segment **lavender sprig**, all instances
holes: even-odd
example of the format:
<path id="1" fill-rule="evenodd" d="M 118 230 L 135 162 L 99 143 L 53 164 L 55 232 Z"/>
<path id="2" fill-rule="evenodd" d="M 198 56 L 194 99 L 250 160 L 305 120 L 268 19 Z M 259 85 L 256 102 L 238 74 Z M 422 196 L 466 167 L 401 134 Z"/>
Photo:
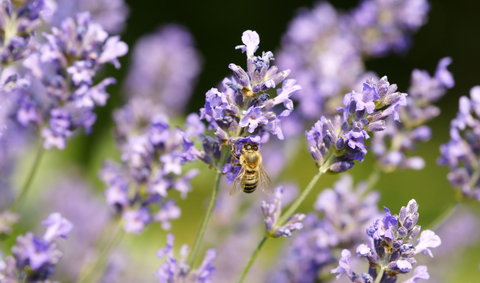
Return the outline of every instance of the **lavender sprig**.
<path id="1" fill-rule="evenodd" d="M 29 232 L 24 236 L 18 236 L 16 245 L 12 247 L 12 256 L 7 257 L 3 270 L 0 269 L 0 279 L 4 282 L 12 283 L 23 282 L 43 282 L 49 279 L 53 276 L 56 264 L 62 256 L 62 252 L 57 249 L 57 245 L 53 240 L 57 238 L 66 238 L 67 234 L 72 230 L 73 226 L 69 221 L 64 218 L 58 213 L 52 213 L 42 224 L 48 228 L 42 238 L 38 237 Z"/>
<path id="2" fill-rule="evenodd" d="M 76 19 L 68 18 L 63 21 L 60 28 L 52 27 L 52 34 L 42 33 L 47 41 L 41 46 L 39 54 L 33 54 L 24 61 L 23 65 L 30 70 L 29 79 L 43 86 L 18 97 L 19 104 L 17 112 L 35 113 L 36 115 L 23 116 L 17 115 L 17 120 L 24 126 L 31 124 L 39 130 L 44 140 L 44 148 L 56 147 L 63 150 L 66 145 L 66 138 L 70 136 L 75 129 L 83 128 L 89 134 L 96 119 L 94 112 L 95 106 L 104 106 L 109 94 L 105 91 L 108 85 L 115 83 L 115 79 L 107 78 L 93 86 L 93 79 L 98 71 L 104 64 L 109 62 L 119 69 L 120 65 L 117 58 L 126 54 L 128 47 L 124 42 L 120 41 L 118 36 L 109 37 L 99 24 L 92 22 L 89 12 L 77 14 Z"/>
<path id="3" fill-rule="evenodd" d="M 319 193 L 314 205 L 315 211 L 308 213 L 303 223 L 303 228 L 294 238 L 280 258 L 278 267 L 267 276 L 269 282 L 282 282 L 290 280 L 296 282 L 313 282 L 319 279 L 319 274 L 323 274 L 336 260 L 335 255 L 339 249 L 352 249 L 367 239 L 367 235 L 363 233 L 380 214 L 377 207 L 379 195 L 376 191 L 366 193 L 369 188 L 367 182 L 361 182 L 355 187 L 351 176 L 344 173 L 334 185 L 332 189 L 328 188 Z"/>
<path id="4" fill-rule="evenodd" d="M 174 241 L 174 234 L 167 234 L 167 246 L 157 252 L 157 257 L 167 259 L 165 261 L 154 275 L 159 280 L 158 283 L 175 283 L 188 282 L 209 283 L 213 283 L 212 278 L 215 273 L 215 268 L 212 262 L 215 258 L 217 252 L 213 249 L 207 250 L 205 257 L 201 265 L 196 270 L 191 270 L 191 266 L 187 264 L 186 259 L 189 252 L 189 249 L 187 245 L 183 245 L 180 249 L 180 258 L 177 260 L 174 255 L 173 247 Z"/>
<path id="5" fill-rule="evenodd" d="M 283 193 L 283 187 L 281 186 L 276 188 L 275 193 L 275 198 L 273 203 L 267 203 L 264 201 L 262 201 L 261 206 L 262 211 L 265 218 L 264 222 L 267 234 L 273 237 L 278 237 L 283 236 L 291 238 L 294 231 L 299 230 L 303 228 L 303 224 L 301 223 L 305 218 L 305 214 L 298 213 L 292 216 L 287 220 L 285 224 L 278 223 L 281 213 L 282 207 L 282 203 L 281 201 Z"/>
<path id="6" fill-rule="evenodd" d="M 396 282 L 398 274 L 408 274 L 417 262 L 414 257 L 417 254 L 421 253 L 433 256 L 429 248 L 433 248 L 438 246 L 442 243 L 440 239 L 432 230 L 426 230 L 421 233 L 420 238 L 417 245 L 408 243 L 412 240 L 420 233 L 421 227 L 416 224 L 419 218 L 418 205 L 413 198 L 406 207 L 402 207 L 398 215 L 391 215 L 390 210 L 384 207 L 386 213 L 383 219 L 377 219 L 371 227 L 366 230 L 367 234 L 372 240 L 370 245 L 362 244 L 358 246 L 356 251 L 358 256 L 367 259 L 369 263 L 369 269 L 368 273 L 357 274 L 351 270 L 348 261 L 352 254 L 346 249 L 342 251 L 342 257 L 339 262 L 339 267 L 330 271 L 337 274 L 337 280 L 342 274 L 346 274 L 352 282 L 372 282 L 379 283 Z M 428 280 L 428 274 L 425 266 L 418 266 L 414 276 L 418 279 L 426 277 Z M 416 282 L 413 278 L 410 282 Z"/>
<path id="7" fill-rule="evenodd" d="M 159 222 L 165 231 L 171 228 L 170 221 L 179 217 L 181 213 L 174 200 L 168 198 L 169 191 L 176 190 L 181 193 L 181 197 L 185 198 L 191 189 L 190 180 L 198 174 L 198 169 L 193 169 L 182 175 L 182 166 L 188 162 L 195 160 L 195 148 L 187 133 L 179 128 L 170 128 L 167 117 L 157 112 L 157 108 L 148 100 L 140 98 L 131 100 L 125 107 L 115 112 L 117 142 L 122 152 L 122 165 L 117 164 L 111 161 L 105 163 L 99 174 L 107 186 L 105 193 L 107 203 L 113 207 L 124 219 L 124 231 L 139 234 L 150 222 Z"/>
<path id="8" fill-rule="evenodd" d="M 277 66 L 270 66 L 270 62 L 274 59 L 272 51 L 263 52 L 261 56 L 254 56 L 255 52 L 258 48 L 260 37 L 255 31 L 248 30 L 243 33 L 242 40 L 244 44 L 236 47 L 247 54 L 247 71 L 233 63 L 228 66 L 234 72 L 236 79 L 225 78 L 222 83 L 224 90 L 220 91 L 214 88 L 207 92 L 205 107 L 200 110 L 201 118 L 206 120 L 209 124 L 209 129 L 214 131 L 216 139 L 206 137 L 204 141 L 205 154 L 198 157 L 208 164 L 218 169 L 222 169 L 223 173 L 227 173 L 227 181 L 231 184 L 238 173 L 238 169 L 224 164 L 218 168 L 220 156 L 218 147 L 222 145 L 230 145 L 239 148 L 248 141 L 254 143 L 259 144 L 267 142 L 271 133 L 280 139 L 284 139 L 281 127 L 281 121 L 293 111 L 292 94 L 302 88 L 292 79 L 285 80 L 290 73 L 289 69 L 278 73 Z M 283 87 L 276 89 L 277 95 L 272 98 L 266 91 L 277 88 L 281 82 Z M 277 106 L 281 104 L 284 108 Z"/>
<path id="9" fill-rule="evenodd" d="M 310 144 L 310 153 L 320 169 L 324 172 L 335 173 L 343 172 L 349 170 L 354 167 L 354 161 L 358 160 L 362 162 L 367 151 L 364 141 L 370 138 L 368 132 L 379 132 L 386 129 L 386 125 L 385 121 L 389 116 L 393 116 L 394 120 L 399 121 L 399 107 L 407 104 L 406 98 L 407 94 L 396 92 L 396 85 L 390 85 L 385 75 L 377 84 L 373 84 L 373 79 L 368 79 L 363 85 L 363 91 L 358 93 L 354 91 L 345 95 L 343 102 L 345 106 L 336 109 L 342 111 L 342 115 L 338 115 L 332 120 L 322 116 L 320 120 L 316 122 L 310 131 L 306 131 L 307 138 Z M 331 162 L 326 161 L 330 158 Z"/>
<path id="10" fill-rule="evenodd" d="M 205 218 L 202 223 L 188 260 L 189 265 L 193 265 L 194 261 L 199 249 L 215 203 L 222 172 L 227 175 L 227 182 L 232 183 L 240 171 L 238 166 L 232 166 L 233 157 L 229 149 L 225 149 L 224 145 L 236 148 L 235 154 L 239 155 L 241 147 L 248 142 L 258 145 L 259 152 L 262 144 L 268 141 L 271 133 L 277 136 L 281 141 L 284 137 L 281 127 L 281 121 L 293 111 L 293 103 L 290 98 L 293 93 L 301 88 L 294 79 L 285 80 L 290 71 L 286 70 L 279 73 L 277 66 L 270 66 L 270 62 L 274 59 L 272 52 L 263 52 L 261 56 L 254 56 L 260 42 L 260 37 L 255 31 L 247 30 L 242 34 L 242 40 L 244 44 L 236 47 L 247 54 L 247 71 L 233 63 L 228 66 L 234 73 L 238 80 L 225 78 L 222 83 L 224 91 L 213 88 L 206 93 L 206 100 L 204 108 L 200 109 L 200 117 L 208 122 L 208 129 L 214 131 L 215 138 L 208 135 L 203 136 L 203 145 L 204 151 L 194 153 L 198 158 L 209 165 L 211 169 L 217 171 L 215 184 Z M 283 81 L 282 88 L 277 89 L 277 96 L 270 99 L 270 95 L 265 92 L 270 89 L 274 89 Z"/>
<path id="11" fill-rule="evenodd" d="M 406 51 L 411 46 L 411 35 L 419 29 L 427 20 L 427 14 L 431 8 L 427 0 L 409 0 L 393 1 L 371 0 L 365 0 L 360 3 L 358 7 L 352 11 L 351 16 L 353 20 L 353 26 L 355 33 L 359 35 L 360 43 L 362 51 L 368 55 L 377 57 L 385 55 L 392 50 L 398 53 Z"/>
<path id="12" fill-rule="evenodd" d="M 440 109 L 432 104 L 444 96 L 448 88 L 452 88 L 455 83 L 452 74 L 447 70 L 447 66 L 451 63 L 451 58 L 445 57 L 439 61 L 434 77 L 430 76 L 427 71 L 415 69 L 412 73 L 411 78 L 411 84 L 407 98 L 407 105 L 398 110 L 403 123 L 399 123 L 390 118 L 386 120 L 387 127 L 385 131 L 379 132 L 373 137 L 372 144 L 372 151 L 376 155 L 378 164 L 377 168 L 385 172 L 391 172 L 398 168 L 409 168 L 417 170 L 422 169 L 425 164 L 424 159 L 418 156 L 410 157 L 407 155 L 415 149 L 417 143 L 428 141 L 431 136 L 431 129 L 425 124 L 440 114 Z"/>
<path id="13" fill-rule="evenodd" d="M 459 111 L 456 117 L 451 121 L 450 128 L 450 139 L 447 143 L 440 146 L 441 155 L 437 161 L 439 165 L 449 165 L 450 171 L 447 177 L 452 186 L 457 188 L 462 197 L 470 198 L 480 200 L 480 167 L 478 163 L 478 147 L 480 123 L 478 117 L 480 117 L 480 86 L 475 86 L 470 91 L 470 98 L 462 96 L 459 102 Z"/>

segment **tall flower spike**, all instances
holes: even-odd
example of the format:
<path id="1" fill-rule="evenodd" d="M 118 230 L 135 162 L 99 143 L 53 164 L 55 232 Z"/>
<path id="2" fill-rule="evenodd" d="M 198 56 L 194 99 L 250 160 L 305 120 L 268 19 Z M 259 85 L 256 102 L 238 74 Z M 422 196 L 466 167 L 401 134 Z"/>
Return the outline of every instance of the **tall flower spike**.
<path id="1" fill-rule="evenodd" d="M 451 62 L 451 58 L 446 57 L 440 60 L 434 76 L 431 78 L 427 71 L 419 70 L 413 70 L 411 78 L 411 84 L 407 98 L 407 106 L 400 108 L 399 113 L 403 123 L 399 123 L 390 118 L 386 120 L 387 129 L 374 135 L 372 143 L 372 149 L 378 160 L 379 168 L 386 172 L 394 171 L 398 168 L 402 169 L 409 168 L 416 170 L 422 169 L 425 164 L 424 159 L 418 156 L 409 157 L 409 153 L 416 149 L 416 143 L 428 141 L 431 136 L 431 129 L 424 124 L 439 115 L 440 109 L 432 104 L 439 100 L 446 92 L 450 88 L 454 86 L 454 80 L 452 74 L 446 69 Z M 392 85 L 388 88 L 396 88 L 396 86 Z"/>
<path id="2" fill-rule="evenodd" d="M 440 151 L 441 155 L 437 161 L 439 165 L 448 165 L 450 169 L 450 173 L 448 173 L 447 178 L 452 185 L 465 197 L 480 200 L 480 180 L 479 175 L 480 167 L 478 162 L 479 156 L 478 145 L 480 138 L 478 134 L 480 127 L 479 116 L 480 118 L 480 86 L 475 86 L 470 91 L 470 98 L 462 96 L 459 102 L 459 111 L 456 116 L 451 122 L 450 127 L 450 139 L 448 143 L 440 145 Z"/>
<path id="3" fill-rule="evenodd" d="M 62 252 L 57 249 L 56 243 L 52 241 L 56 236 L 65 236 L 72 230 L 72 225 L 58 213 L 49 215 L 48 219 L 43 222 L 48 228 L 43 238 L 38 237 L 29 232 L 24 236 L 18 236 L 16 244 L 12 248 L 12 256 L 7 257 L 6 262 L 6 266 L 4 271 L 0 270 L 0 279 L 13 280 L 5 282 L 45 282 L 53 276 L 56 264 L 62 256 Z"/>
<path id="4" fill-rule="evenodd" d="M 417 253 L 422 253 L 431 255 L 430 247 L 438 247 L 441 243 L 440 238 L 433 232 L 429 230 L 423 231 L 417 245 L 408 243 L 415 238 L 420 232 L 420 226 L 416 225 L 419 216 L 418 211 L 418 205 L 413 198 L 407 206 L 401 208 L 399 215 L 391 215 L 389 210 L 385 208 L 386 213 L 383 219 L 376 220 L 372 226 L 367 229 L 367 235 L 373 239 L 368 245 L 363 244 L 357 247 L 357 255 L 368 260 L 369 264 L 369 273 L 376 281 L 378 276 L 382 277 L 382 282 L 396 282 L 398 274 L 408 274 L 418 262 L 414 257 Z M 419 279 L 424 279 L 429 277 L 425 267 L 419 265 L 414 272 L 414 276 L 405 282 L 415 282 Z M 345 272 L 340 268 L 331 271 L 340 275 Z M 372 281 L 355 281 L 354 276 L 349 276 L 352 282 L 374 282 Z M 340 267 L 344 265 L 344 261 L 340 260 Z M 378 274 L 379 270 L 383 273 Z"/>
<path id="5" fill-rule="evenodd" d="M 114 118 L 117 124 L 115 130 L 117 143 L 122 153 L 122 165 L 111 162 L 105 162 L 99 174 L 107 187 L 105 193 L 107 203 L 120 213 L 125 221 L 124 230 L 131 233 L 140 234 L 146 226 L 152 222 L 159 222 L 165 231 L 171 228 L 171 220 L 179 218 L 182 213 L 174 201 L 168 198 L 170 190 L 176 190 L 181 193 L 181 197 L 185 198 L 191 189 L 190 180 L 200 173 L 197 168 L 183 173 L 183 165 L 196 159 L 201 154 L 195 148 L 193 142 L 185 131 L 179 128 L 170 128 L 167 116 L 163 115 L 155 104 L 145 98 L 139 97 L 132 100 L 123 108 L 114 112 Z M 192 123 L 193 116 L 188 122 Z M 197 129 L 196 135 L 200 134 Z"/>
<path id="6" fill-rule="evenodd" d="M 117 34 L 125 29 L 125 23 L 129 13 L 129 9 L 124 0 L 70 0 L 68 1 L 56 1 L 53 6 L 56 8 L 48 22 L 52 26 L 58 26 L 66 18 L 75 16 L 75 13 L 79 11 L 89 11 L 94 21 L 99 23 L 108 33 Z M 46 5 L 51 5 L 48 0 Z"/>
<path id="7" fill-rule="evenodd" d="M 241 67 L 232 63 L 228 66 L 234 73 L 237 78 L 225 78 L 222 83 L 223 91 L 213 88 L 206 93 L 205 107 L 200 110 L 200 118 L 206 120 L 209 124 L 208 129 L 213 130 L 215 137 L 204 136 L 204 151 L 197 153 L 197 157 L 216 170 L 220 170 L 227 175 L 227 182 L 232 183 L 241 168 L 232 165 L 233 157 L 229 157 L 220 169 L 221 150 L 220 146 L 225 145 L 238 149 L 236 155 L 246 141 L 259 145 L 268 141 L 271 133 L 275 135 L 280 139 L 284 138 L 281 126 L 282 121 L 288 117 L 293 110 L 292 94 L 301 89 L 294 79 L 286 79 L 290 71 L 278 72 L 277 66 L 270 66 L 270 62 L 274 59 L 272 52 L 263 52 L 261 56 L 255 56 L 260 40 L 259 35 L 254 31 L 248 30 L 243 33 L 242 40 L 244 44 L 236 47 L 247 54 L 247 72 Z M 270 89 L 276 89 L 277 95 L 274 97 L 266 93 Z M 278 85 L 283 82 L 282 87 L 278 89 Z"/>
<path id="8" fill-rule="evenodd" d="M 368 79 L 363 85 L 363 91 L 358 93 L 354 91 L 346 94 L 343 101 L 344 107 L 336 108 L 343 113 L 335 117 L 333 121 L 323 116 L 315 124 L 310 131 L 306 131 L 307 139 L 310 145 L 310 153 L 317 164 L 325 172 L 337 173 L 346 171 L 354 167 L 354 159 L 362 162 L 367 151 L 364 141 L 370 137 L 368 132 L 378 132 L 386 129 L 385 120 L 391 115 L 395 120 L 399 120 L 399 106 L 406 106 L 406 98 L 407 94 L 396 92 L 396 86 L 391 88 L 386 76 L 379 80 L 378 84 L 374 84 L 372 78 Z M 325 164 L 330 157 L 334 158 L 327 164 Z"/>
<path id="9" fill-rule="evenodd" d="M 174 243 L 174 234 L 167 234 L 167 246 L 157 252 L 157 257 L 161 258 L 165 258 L 165 261 L 154 275 L 159 280 L 158 283 L 188 282 L 209 283 L 213 282 L 212 279 L 215 272 L 215 268 L 212 263 L 215 258 L 216 254 L 214 249 L 207 250 L 205 257 L 201 265 L 196 270 L 189 270 L 192 268 L 186 264 L 186 260 L 189 250 L 187 245 L 183 245 L 180 250 L 180 258 L 177 260 L 174 255 L 173 245 Z"/>
<path id="10" fill-rule="evenodd" d="M 265 217 L 264 222 L 266 230 L 270 235 L 274 237 L 278 237 L 283 236 L 291 238 L 294 231 L 302 229 L 303 227 L 302 221 L 303 221 L 306 215 L 299 213 L 293 215 L 286 221 L 284 225 L 280 226 L 277 225 L 277 222 L 280 217 L 281 213 L 282 207 L 281 199 L 283 194 L 283 187 L 281 186 L 276 188 L 275 193 L 275 198 L 273 203 L 268 203 L 262 200 L 261 207 L 262 211 Z"/>
<path id="11" fill-rule="evenodd" d="M 304 227 L 296 235 L 289 246 L 280 258 L 280 267 L 275 267 L 275 278 L 267 277 L 269 283 L 286 281 L 301 282 L 313 282 L 318 278 L 318 274 L 323 274 L 336 260 L 336 256 L 344 249 L 354 250 L 360 243 L 365 242 L 368 238 L 365 234 L 365 230 L 379 215 L 377 204 L 380 195 L 375 191 L 365 194 L 367 187 L 365 182 L 361 182 L 355 187 L 351 176 L 343 173 L 339 180 L 334 185 L 333 189 L 328 188 L 319 193 L 314 205 L 315 211 L 308 214 L 303 222 Z"/>
<path id="12" fill-rule="evenodd" d="M 410 35 L 419 29 L 426 21 L 430 6 L 427 0 L 411 0 L 393 1 L 371 0 L 363 0 L 357 8 L 353 10 L 351 17 L 352 17 L 356 33 L 359 34 L 359 38 L 364 54 L 372 56 L 382 56 L 391 51 L 402 52 L 408 49 L 411 41 Z"/>
<path id="13" fill-rule="evenodd" d="M 0 2 L 0 19 L 2 23 L 0 29 L 1 33 L 0 58 L 2 69 L 6 66 L 16 61 L 23 59 L 28 56 L 38 48 L 37 44 L 30 40 L 35 32 L 35 30 L 41 26 L 43 17 L 44 19 L 49 13 L 49 8 L 45 6 L 44 0 L 30 0 L 17 2 L 8 0 Z"/>
<path id="14" fill-rule="evenodd" d="M 294 100 L 298 102 L 299 114 L 302 120 L 311 121 L 318 118 L 318 112 L 329 118 L 334 115 L 336 106 L 341 99 L 345 90 L 354 89 L 365 75 L 365 69 L 359 48 L 358 40 L 351 26 L 349 17 L 339 12 L 328 2 L 323 1 L 318 3 L 310 10 L 303 8 L 298 11 L 297 15 L 289 24 L 287 31 L 283 37 L 281 50 L 277 56 L 277 62 L 280 68 L 286 67 L 291 68 L 302 88 L 301 94 L 294 96 Z"/>
<path id="15" fill-rule="evenodd" d="M 99 24 L 92 21 L 89 12 L 76 14 L 76 19 L 68 18 L 64 20 L 59 28 L 53 27 L 51 33 L 43 33 L 46 41 L 40 48 L 38 53 L 34 53 L 23 61 L 23 66 L 30 71 L 26 76 L 35 88 L 20 93 L 15 97 L 16 105 L 12 110 L 20 123 L 25 126 L 31 124 L 41 130 L 45 148 L 56 147 L 60 149 L 65 148 L 67 139 L 74 130 L 82 128 L 89 134 L 96 119 L 94 111 L 95 106 L 104 106 L 108 97 L 107 87 L 116 82 L 114 78 L 106 78 L 94 86 L 93 80 L 100 68 L 106 63 L 112 63 L 115 67 L 120 68 L 118 58 L 126 54 L 129 46 L 119 40 L 119 36 L 109 37 Z"/>
<path id="16" fill-rule="evenodd" d="M 186 108 L 189 98 L 192 94 L 194 85 L 201 69 L 202 61 L 199 54 L 194 46 L 194 41 L 193 37 L 187 29 L 181 26 L 171 24 L 163 27 L 154 33 L 140 38 L 133 49 L 133 60 L 125 84 L 128 96 L 139 96 L 148 98 L 153 102 L 159 105 L 165 105 L 163 111 L 170 115 L 180 113 Z"/>

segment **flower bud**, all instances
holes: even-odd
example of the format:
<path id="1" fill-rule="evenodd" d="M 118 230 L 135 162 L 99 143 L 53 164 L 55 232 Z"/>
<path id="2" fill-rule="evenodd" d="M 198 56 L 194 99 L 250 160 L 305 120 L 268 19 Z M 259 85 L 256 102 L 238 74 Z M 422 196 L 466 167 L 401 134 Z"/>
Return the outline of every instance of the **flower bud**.
<path id="1" fill-rule="evenodd" d="M 416 237 L 420 231 L 421 230 L 421 226 L 416 225 L 410 232 L 410 233 L 407 238 L 410 240 Z"/>

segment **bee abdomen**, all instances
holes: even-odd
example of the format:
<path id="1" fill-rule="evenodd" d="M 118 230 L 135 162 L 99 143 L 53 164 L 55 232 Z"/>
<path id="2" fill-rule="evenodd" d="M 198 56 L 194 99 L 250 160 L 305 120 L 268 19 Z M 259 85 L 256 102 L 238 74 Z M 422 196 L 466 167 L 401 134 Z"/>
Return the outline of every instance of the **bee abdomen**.
<path id="1" fill-rule="evenodd" d="M 245 193 L 252 193 L 256 190 L 258 183 L 258 179 L 256 175 L 254 174 L 249 174 L 245 176 L 244 188 L 243 189 Z M 250 173 L 249 170 L 247 170 L 247 173 Z"/>
<path id="2" fill-rule="evenodd" d="M 259 183 L 255 181 L 255 183 L 246 183 L 244 189 L 243 189 L 245 193 L 253 193 L 256 189 L 258 184 Z"/>

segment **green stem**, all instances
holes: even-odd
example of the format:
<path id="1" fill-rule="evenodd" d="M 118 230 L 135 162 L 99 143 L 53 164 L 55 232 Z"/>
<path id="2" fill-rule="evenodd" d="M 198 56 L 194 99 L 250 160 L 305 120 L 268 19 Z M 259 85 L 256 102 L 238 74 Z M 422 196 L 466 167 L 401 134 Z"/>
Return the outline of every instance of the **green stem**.
<path id="1" fill-rule="evenodd" d="M 305 199 L 310 193 L 321 176 L 324 172 L 320 168 L 313 178 L 307 186 L 306 188 L 294 202 L 289 208 L 280 218 L 277 222 L 277 226 L 280 226 L 284 224 L 289 218 L 298 208 Z"/>
<path id="2" fill-rule="evenodd" d="M 22 187 L 20 192 L 10 209 L 13 212 L 17 210 L 22 203 L 29 190 L 31 184 L 35 176 L 42 158 L 44 152 L 43 141 L 44 140 L 41 140 L 35 158 L 34 162 L 29 172 L 26 180 L 23 186 Z"/>
<path id="3" fill-rule="evenodd" d="M 259 254 L 265 242 L 267 241 L 268 237 L 266 236 L 264 236 L 257 246 L 253 253 L 249 259 L 240 276 L 238 280 L 237 279 L 237 283 L 242 283 L 249 271 Z"/>
<path id="4" fill-rule="evenodd" d="M 442 223 L 448 219 L 454 212 L 458 206 L 459 202 L 460 201 L 455 200 L 438 216 L 427 226 L 427 229 L 434 230 L 435 230 L 440 227 Z"/>
<path id="5" fill-rule="evenodd" d="M 191 252 L 187 260 L 187 264 L 191 267 L 193 266 L 196 257 L 198 253 L 205 233 L 209 220 L 214 208 L 217 196 L 219 189 L 220 182 L 222 174 L 221 171 L 217 171 L 214 188 L 213 189 L 211 198 L 204 218 L 199 231 L 196 238 Z"/>
<path id="6" fill-rule="evenodd" d="M 108 256 L 113 248 L 117 246 L 124 234 L 122 227 L 122 222 L 120 219 L 116 230 L 113 235 L 110 239 L 107 244 L 103 246 L 103 248 L 100 253 L 95 262 L 90 265 L 84 272 L 81 272 L 77 281 L 79 283 L 85 282 L 86 283 L 94 282 L 93 280 L 103 268 L 106 263 L 108 259 Z"/>
<path id="7" fill-rule="evenodd" d="M 375 283 L 380 283 L 383 276 L 383 275 L 385 268 L 384 266 L 381 266 L 380 270 L 377 274 L 377 276 L 374 282 Z"/>
<path id="8" fill-rule="evenodd" d="M 280 218 L 277 222 L 276 227 L 283 225 L 289 218 L 298 208 L 312 190 L 319 179 L 325 170 L 319 169 L 315 176 L 312 179 L 305 189 L 301 194 L 289 208 Z M 249 259 L 240 276 L 237 283 L 241 283 L 244 279 L 253 264 L 258 256 L 264 244 L 270 235 L 270 234 L 264 236 L 253 253 Z M 331 162 L 335 156 L 333 154 L 327 161 L 324 166 L 324 168 L 328 168 Z M 272 233 L 276 229 L 272 229 Z"/>
<path id="9" fill-rule="evenodd" d="M 367 180 L 367 188 L 364 193 L 365 194 L 373 189 L 378 182 L 379 179 L 382 172 L 376 165 L 373 170 L 370 174 Z"/>

